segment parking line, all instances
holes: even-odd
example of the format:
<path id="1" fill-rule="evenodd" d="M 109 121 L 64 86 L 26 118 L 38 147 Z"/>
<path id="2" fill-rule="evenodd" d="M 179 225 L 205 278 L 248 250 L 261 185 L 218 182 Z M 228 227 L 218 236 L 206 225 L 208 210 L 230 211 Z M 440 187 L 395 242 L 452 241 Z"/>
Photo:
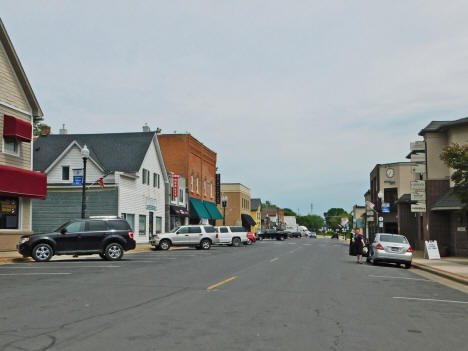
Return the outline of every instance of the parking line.
<path id="1" fill-rule="evenodd" d="M 402 277 L 390 276 L 372 275 L 368 275 L 369 277 L 382 278 L 398 279 L 411 280 L 422 281 L 429 282 L 433 282 L 433 281 L 426 279 L 416 278 Z"/>
<path id="2" fill-rule="evenodd" d="M 272 259 L 269 261 L 272 263 L 278 261 L 278 258 L 277 257 Z"/>
<path id="3" fill-rule="evenodd" d="M 224 284 L 237 278 L 237 276 L 232 276 L 234 277 L 231 277 L 227 279 L 215 284 L 208 287 L 207 290 L 211 290 L 219 286 Z"/>
<path id="4" fill-rule="evenodd" d="M 49 272 L 47 273 L 0 273 L 0 276 L 9 276 L 26 275 L 69 275 L 73 273 L 57 272 Z"/>
<path id="5" fill-rule="evenodd" d="M 437 302 L 455 303 L 464 304 L 468 304 L 468 301 L 462 301 L 446 300 L 436 299 L 424 298 L 420 298 L 402 297 L 393 297 L 393 299 L 397 299 L 414 300 L 424 301 Z"/>
<path id="6" fill-rule="evenodd" d="M 121 266 L 91 266 L 93 265 L 87 266 L 65 266 L 67 267 L 61 266 L 63 267 L 59 266 L 54 267 L 49 265 L 46 267 L 33 267 L 29 266 L 23 267 L 0 267 L 0 270 L 9 269 L 60 269 L 67 268 L 65 269 L 74 268 L 118 268 Z"/>

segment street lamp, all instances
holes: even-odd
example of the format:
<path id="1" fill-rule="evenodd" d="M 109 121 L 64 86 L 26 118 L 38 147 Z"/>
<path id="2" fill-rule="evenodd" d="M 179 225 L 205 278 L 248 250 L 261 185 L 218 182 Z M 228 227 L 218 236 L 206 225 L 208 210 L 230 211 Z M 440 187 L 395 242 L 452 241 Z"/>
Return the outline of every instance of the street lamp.
<path id="1" fill-rule="evenodd" d="M 379 205 L 380 213 L 382 213 L 382 202 L 384 197 L 384 193 L 383 195 L 382 191 L 379 191 L 377 195 L 379 199 Z M 379 219 L 378 221 L 378 232 L 382 232 L 380 221 Z M 377 212 L 378 217 L 379 215 L 379 212 Z M 383 227 L 383 221 L 382 223 L 382 229 Z M 378 219 L 380 218 L 376 218 Z"/>
<path id="2" fill-rule="evenodd" d="M 223 227 L 225 224 L 226 209 L 228 201 L 228 197 L 227 196 L 223 196 L 221 200 L 221 202 L 223 209 Z"/>
<path id="3" fill-rule="evenodd" d="M 89 150 L 85 144 L 81 151 L 81 155 L 83 160 L 83 170 L 82 191 L 82 205 L 81 218 L 83 219 L 85 218 L 86 210 L 86 168 L 87 160 L 89 157 Z"/>

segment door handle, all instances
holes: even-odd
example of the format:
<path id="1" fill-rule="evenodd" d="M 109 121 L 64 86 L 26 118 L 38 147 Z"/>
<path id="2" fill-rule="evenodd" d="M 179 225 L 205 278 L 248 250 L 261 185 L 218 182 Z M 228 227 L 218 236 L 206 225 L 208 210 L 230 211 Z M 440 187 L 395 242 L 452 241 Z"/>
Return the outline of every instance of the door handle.
<path id="1" fill-rule="evenodd" d="M 185 236 L 189 236 L 189 234 L 185 234 Z"/>

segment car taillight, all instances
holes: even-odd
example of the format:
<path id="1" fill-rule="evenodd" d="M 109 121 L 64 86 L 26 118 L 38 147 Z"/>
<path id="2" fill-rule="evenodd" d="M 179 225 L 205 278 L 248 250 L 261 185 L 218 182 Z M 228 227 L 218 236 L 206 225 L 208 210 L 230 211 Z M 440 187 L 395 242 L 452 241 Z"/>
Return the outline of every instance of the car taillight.
<path id="1" fill-rule="evenodd" d="M 384 250 L 383 246 L 379 243 L 378 244 L 376 248 L 379 250 Z"/>
<path id="2" fill-rule="evenodd" d="M 248 235 L 252 236 L 253 235 L 252 232 L 248 232 Z"/>
<path id="3" fill-rule="evenodd" d="M 219 238 L 219 234 L 217 232 L 216 234 L 216 238 L 218 239 Z"/>
<path id="4" fill-rule="evenodd" d="M 129 238 L 133 239 L 134 237 L 134 233 L 131 231 L 129 231 L 128 234 Z"/>
<path id="5" fill-rule="evenodd" d="M 411 252 L 409 253 L 413 252 L 413 250 L 411 246 L 412 245 L 410 245 L 407 251 L 407 252 Z"/>

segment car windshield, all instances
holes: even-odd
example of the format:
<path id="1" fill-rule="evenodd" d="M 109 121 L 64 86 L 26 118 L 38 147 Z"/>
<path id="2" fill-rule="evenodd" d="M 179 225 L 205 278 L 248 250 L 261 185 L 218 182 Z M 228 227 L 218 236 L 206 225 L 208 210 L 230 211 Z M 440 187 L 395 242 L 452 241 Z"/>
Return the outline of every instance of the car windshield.
<path id="1" fill-rule="evenodd" d="M 69 221 L 65 223 L 61 225 L 61 226 L 54 230 L 54 232 L 59 232 L 63 229 L 61 228 L 65 228 L 72 222 L 70 221 Z"/>
<path id="2" fill-rule="evenodd" d="M 404 236 L 387 234 L 382 235 L 381 233 L 380 237 L 380 241 L 387 242 L 397 243 L 401 243 L 405 244 L 409 242 L 407 240 Z"/>
<path id="3" fill-rule="evenodd" d="M 170 233 L 174 233 L 181 227 L 176 227 L 170 231 Z"/>

